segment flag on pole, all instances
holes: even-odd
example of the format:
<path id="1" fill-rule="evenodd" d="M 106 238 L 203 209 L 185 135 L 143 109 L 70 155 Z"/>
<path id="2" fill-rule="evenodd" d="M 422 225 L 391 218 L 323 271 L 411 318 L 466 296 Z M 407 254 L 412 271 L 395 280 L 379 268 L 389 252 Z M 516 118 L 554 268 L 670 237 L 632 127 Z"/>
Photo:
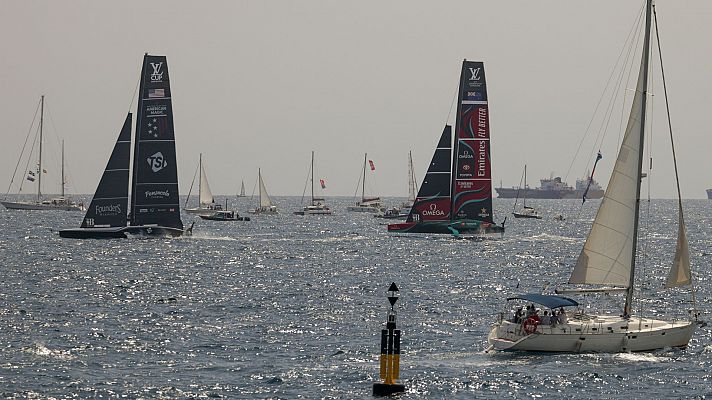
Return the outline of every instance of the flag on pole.
<path id="1" fill-rule="evenodd" d="M 324 179 L 320 179 L 320 184 L 322 188 L 322 189 L 326 189 L 325 181 Z"/>
<path id="2" fill-rule="evenodd" d="M 368 160 L 370 167 L 371 171 L 375 171 L 375 165 L 373 161 L 372 160 Z"/>
<path id="3" fill-rule="evenodd" d="M 594 176 L 597 163 L 603 158 L 601 152 L 599 151 L 597 155 L 596 159 L 594 163 L 593 169 L 589 178 L 587 186 L 583 194 L 582 199 L 582 204 L 584 204 L 585 203 L 587 194 L 591 185 L 593 181 L 593 176 Z"/>

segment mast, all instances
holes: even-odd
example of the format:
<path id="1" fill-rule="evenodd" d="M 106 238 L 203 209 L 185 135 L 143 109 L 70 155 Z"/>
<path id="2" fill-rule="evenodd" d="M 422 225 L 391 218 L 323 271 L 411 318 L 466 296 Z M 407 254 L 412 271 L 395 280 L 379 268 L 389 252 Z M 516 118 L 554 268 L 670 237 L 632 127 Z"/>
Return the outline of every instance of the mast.
<path id="1" fill-rule="evenodd" d="M 41 195 L 42 169 L 42 153 L 43 131 L 43 119 L 44 99 L 45 95 L 41 95 L 41 107 L 40 122 L 39 129 L 40 127 L 39 136 L 39 146 L 38 169 L 38 183 L 37 202 L 39 203 L 41 200 Z"/>
<path id="2" fill-rule="evenodd" d="M 199 201 L 198 208 L 201 208 L 202 205 L 200 199 L 202 191 L 202 174 L 203 170 L 202 165 L 202 153 L 199 153 L 199 180 L 198 199 Z"/>
<path id="3" fill-rule="evenodd" d="M 524 170 L 524 185 L 523 204 L 523 208 L 526 209 L 526 203 L 527 185 L 527 167 L 525 163 Z"/>
<path id="4" fill-rule="evenodd" d="M 261 174 L 261 170 L 262 169 L 258 168 L 258 180 L 260 185 L 259 192 L 259 200 L 260 206 L 261 208 L 262 200 L 262 183 Z"/>
<path id="5" fill-rule="evenodd" d="M 62 140 L 61 147 L 61 197 L 65 197 L 65 180 L 64 159 L 64 140 Z"/>
<path id="6" fill-rule="evenodd" d="M 628 318 L 631 314 L 632 303 L 634 290 L 635 267 L 639 221 L 640 198 L 642 162 L 644 154 L 644 145 L 647 93 L 649 61 L 651 21 L 652 9 L 652 0 L 646 0 L 646 20 L 644 41 L 642 55 L 642 65 L 641 69 L 642 79 L 642 92 L 641 101 L 642 109 L 639 135 L 640 135 L 639 157 L 638 164 L 638 173 L 636 185 L 636 197 L 634 219 L 633 241 L 629 284 L 626 293 L 626 299 L 624 307 L 624 315 Z"/>
<path id="7" fill-rule="evenodd" d="M 409 162 L 408 167 L 409 183 L 408 181 L 409 189 L 409 201 L 413 202 L 415 199 L 415 178 L 413 168 L 412 155 L 412 151 L 409 151 Z"/>
<path id="8" fill-rule="evenodd" d="M 313 177 L 314 173 L 314 151 L 312 151 L 311 154 L 311 164 L 310 168 L 311 172 L 311 190 L 312 206 L 314 203 L 314 181 Z"/>
<path id="9" fill-rule="evenodd" d="M 363 172 L 362 191 L 362 203 L 365 199 L 365 185 L 366 173 L 367 153 L 365 153 L 364 157 Z"/>

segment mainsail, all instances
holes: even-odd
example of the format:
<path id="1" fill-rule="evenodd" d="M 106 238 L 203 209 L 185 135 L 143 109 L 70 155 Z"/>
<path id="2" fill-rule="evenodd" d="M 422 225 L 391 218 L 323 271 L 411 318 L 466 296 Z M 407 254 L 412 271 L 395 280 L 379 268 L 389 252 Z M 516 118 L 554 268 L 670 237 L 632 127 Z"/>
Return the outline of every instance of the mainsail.
<path id="1" fill-rule="evenodd" d="M 128 197 L 131 132 L 132 113 L 128 113 L 105 169 L 80 228 L 111 227 L 122 227 L 127 225 L 127 215 Z"/>
<path id="2" fill-rule="evenodd" d="M 642 123 L 645 111 L 645 96 L 647 76 L 647 62 L 642 62 L 632 106 L 625 133 L 610 180 L 590 232 L 568 283 L 614 285 L 626 287 L 630 286 L 631 271 L 636 243 L 637 205 L 642 165 L 642 148 L 643 144 Z"/>
<path id="3" fill-rule="evenodd" d="M 131 204 L 131 225 L 148 225 L 157 224 L 162 226 L 183 229 L 183 225 L 180 216 L 175 144 L 172 105 L 168 69 L 165 56 L 156 56 L 145 54 L 141 76 L 134 148 L 132 193 Z"/>
<path id="4" fill-rule="evenodd" d="M 458 99 L 458 110 L 456 122 L 456 136 L 453 155 L 453 169 L 452 220 L 466 219 L 483 221 L 493 223 L 491 181 L 489 115 L 484 67 L 483 63 L 464 60 L 462 66 Z"/>
<path id="5" fill-rule="evenodd" d="M 446 125 L 443 131 L 432 159 L 423 181 L 418 192 L 415 202 L 407 219 L 407 222 L 430 221 L 438 221 L 449 220 L 451 207 L 450 176 L 452 144 L 452 137 L 451 126 Z"/>
<path id="6" fill-rule="evenodd" d="M 199 198 L 200 206 L 212 205 L 214 203 L 214 199 L 208 183 L 207 177 L 204 168 L 202 164 L 202 154 L 201 156 L 200 169 L 200 173 Z"/>
<path id="7" fill-rule="evenodd" d="M 274 205 L 269 196 L 261 176 L 261 170 L 258 169 L 259 185 L 259 192 L 260 208 L 268 208 Z"/>

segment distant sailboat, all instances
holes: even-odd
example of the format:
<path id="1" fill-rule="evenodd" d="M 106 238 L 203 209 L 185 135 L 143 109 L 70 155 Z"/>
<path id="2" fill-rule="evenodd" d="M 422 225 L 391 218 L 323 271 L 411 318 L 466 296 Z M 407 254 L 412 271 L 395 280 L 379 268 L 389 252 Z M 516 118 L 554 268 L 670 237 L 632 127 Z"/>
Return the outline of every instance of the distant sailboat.
<path id="1" fill-rule="evenodd" d="M 239 197 L 246 197 L 245 189 L 244 180 L 242 180 L 241 183 L 240 193 L 236 196 Z"/>
<path id="2" fill-rule="evenodd" d="M 388 219 L 402 219 L 407 218 L 411 211 L 411 209 L 416 200 L 416 195 L 418 191 L 418 185 L 416 180 L 412 158 L 412 152 L 409 151 L 408 158 L 408 199 L 400 205 L 385 210 L 384 212 L 374 215 L 374 217 Z"/>
<path id="3" fill-rule="evenodd" d="M 376 196 L 367 197 L 365 195 L 367 163 L 370 164 L 371 170 L 375 171 L 375 166 L 371 160 L 367 160 L 367 153 L 364 154 L 363 173 L 361 181 L 362 194 L 361 201 L 357 202 L 355 206 L 348 206 L 346 211 L 355 212 L 360 212 L 377 213 L 382 212 L 385 210 L 381 202 L 380 197 Z"/>
<path id="4" fill-rule="evenodd" d="M 98 238 L 124 238 L 128 235 L 153 236 L 180 236 L 191 231 L 184 229 L 180 216 L 180 211 L 171 92 L 166 57 L 145 54 L 142 68 L 134 143 L 133 165 L 130 170 L 132 113 L 128 113 L 94 196 L 80 228 L 60 230 L 60 237 L 81 239 Z M 129 182 L 131 182 L 131 198 L 129 204 Z M 129 210 L 127 219 L 127 205 Z"/>
<path id="5" fill-rule="evenodd" d="M 489 114 L 484 67 L 483 63 L 465 60 L 462 65 L 456 119 L 456 136 L 454 147 L 450 125 L 445 126 L 427 172 L 406 222 L 387 225 L 389 232 L 400 233 L 469 234 L 503 233 L 505 228 L 494 224 L 493 219 L 491 178 Z"/>
<path id="6" fill-rule="evenodd" d="M 43 142 L 44 108 L 44 95 L 42 95 L 40 102 L 39 141 L 39 149 L 38 154 L 37 169 L 28 171 L 27 180 L 31 182 L 37 181 L 37 196 L 35 201 L 0 201 L 0 202 L 7 210 L 50 210 L 73 211 L 79 211 L 83 210 L 83 205 L 74 202 L 65 196 L 65 188 L 66 184 L 65 173 L 64 150 L 64 141 L 62 141 L 61 152 L 61 196 L 44 200 L 42 198 L 42 177 L 46 172 L 43 166 Z"/>
<path id="7" fill-rule="evenodd" d="M 296 211 L 295 210 L 294 214 L 299 215 L 332 215 L 332 212 L 326 203 L 324 197 L 314 197 L 314 153 L 312 150 L 311 155 L 311 161 L 309 173 L 309 178 L 311 185 L 311 203 L 303 208 L 302 210 Z M 323 180 L 320 180 L 322 190 L 324 189 L 325 185 Z"/>
<path id="8" fill-rule="evenodd" d="M 259 193 L 259 206 L 251 212 L 255 214 L 263 214 L 274 215 L 279 214 L 277 207 L 271 199 L 267 192 L 266 187 L 262 178 L 261 169 L 258 169 Z"/>
<path id="9" fill-rule="evenodd" d="M 649 73 L 651 35 L 654 7 L 651 0 L 646 0 L 644 40 L 638 79 L 625 132 L 610 180 L 586 241 L 570 276 L 568 284 L 599 286 L 555 291 L 562 294 L 625 293 L 625 300 L 621 314 L 615 313 L 588 314 L 591 306 L 567 313 L 563 307 L 577 307 L 578 303 L 570 298 L 556 295 L 528 294 L 515 296 L 508 299 L 540 304 L 549 309 L 560 309 L 554 324 L 542 322 L 533 306 L 528 315 L 517 315 L 512 319 L 498 318 L 487 339 L 494 350 L 550 352 L 626 352 L 649 351 L 671 347 L 685 348 L 691 339 L 695 326 L 696 315 L 694 287 L 690 291 L 693 308 L 688 316 L 677 320 L 668 321 L 633 315 L 633 306 L 639 225 L 640 198 L 646 122 Z M 665 288 L 692 285 L 689 248 L 686 233 L 672 131 L 669 124 L 678 199 L 678 229 L 677 244 Z M 663 73 L 663 90 L 667 106 L 667 92 Z M 662 70 L 662 55 L 659 62 Z M 647 301 L 639 305 L 652 304 Z"/>
<path id="10" fill-rule="evenodd" d="M 192 189 L 192 184 L 187 197 L 184 210 L 189 214 L 210 215 L 218 211 L 222 211 L 223 209 L 220 203 L 216 203 L 212 194 L 202 162 L 202 152 L 199 156 L 198 172 L 199 176 L 199 185 L 198 189 L 199 197 L 199 203 L 198 207 L 190 208 L 186 208 L 191 195 Z"/>
<path id="11" fill-rule="evenodd" d="M 524 187 L 519 189 L 523 189 L 523 208 L 521 211 L 517 211 L 516 208 L 519 195 L 515 200 L 513 210 L 513 214 L 515 218 L 540 219 L 542 218 L 539 214 L 535 208 L 526 205 L 526 201 L 528 188 L 527 184 L 526 165 L 524 167 Z"/>

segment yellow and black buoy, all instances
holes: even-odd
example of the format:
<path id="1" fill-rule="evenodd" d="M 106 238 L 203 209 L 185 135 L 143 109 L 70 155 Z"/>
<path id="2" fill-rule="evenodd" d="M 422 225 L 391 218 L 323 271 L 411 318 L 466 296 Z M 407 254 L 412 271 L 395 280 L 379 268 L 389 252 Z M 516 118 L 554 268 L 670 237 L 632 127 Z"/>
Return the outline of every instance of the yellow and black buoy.
<path id="1" fill-rule="evenodd" d="M 384 396 L 404 392 L 406 388 L 404 384 L 396 383 L 399 379 L 400 353 L 400 340 L 401 334 L 400 330 L 396 329 L 396 313 L 394 309 L 394 305 L 398 299 L 398 294 L 399 290 L 394 282 L 388 289 L 389 294 L 388 298 L 392 308 L 388 311 L 386 329 L 382 329 L 381 340 L 380 367 L 380 376 L 382 383 L 373 383 L 373 396 Z"/>

